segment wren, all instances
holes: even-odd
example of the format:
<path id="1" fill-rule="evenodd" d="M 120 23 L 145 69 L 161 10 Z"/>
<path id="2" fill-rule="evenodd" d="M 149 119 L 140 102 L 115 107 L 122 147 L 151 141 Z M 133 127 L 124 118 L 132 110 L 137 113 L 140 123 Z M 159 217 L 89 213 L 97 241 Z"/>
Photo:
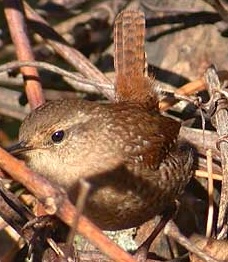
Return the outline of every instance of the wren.
<path id="1" fill-rule="evenodd" d="M 180 123 L 159 113 L 157 96 L 153 81 L 145 73 L 145 58 L 144 49 L 145 21 L 143 13 L 138 11 L 124 11 L 116 18 L 114 35 L 115 45 L 115 58 L 116 81 L 115 85 L 116 97 L 116 103 L 102 104 L 95 102 L 66 99 L 50 101 L 42 105 L 25 118 L 19 130 L 19 142 L 12 153 L 25 160 L 29 167 L 65 189 L 74 203 L 78 194 L 78 182 L 80 177 L 89 182 L 91 186 L 83 212 L 87 216 L 103 230 L 116 230 L 138 226 L 156 215 L 165 211 L 183 191 L 191 176 L 192 157 L 191 150 L 184 148 L 178 140 Z"/>

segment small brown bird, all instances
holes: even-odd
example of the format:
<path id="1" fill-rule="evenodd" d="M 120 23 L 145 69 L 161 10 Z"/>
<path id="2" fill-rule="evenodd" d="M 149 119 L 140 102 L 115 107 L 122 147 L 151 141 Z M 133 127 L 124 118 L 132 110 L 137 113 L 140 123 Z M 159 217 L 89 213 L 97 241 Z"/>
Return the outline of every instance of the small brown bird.
<path id="1" fill-rule="evenodd" d="M 14 150 L 14 154 L 19 155 L 34 170 L 59 185 L 65 188 L 74 203 L 78 193 L 78 179 L 83 178 L 92 185 L 83 212 L 102 229 L 109 230 L 117 230 L 137 226 L 148 220 L 157 214 L 161 213 L 174 202 L 184 189 L 191 176 L 192 155 L 190 150 L 182 147 L 177 141 L 180 124 L 172 119 L 162 116 L 158 111 L 158 102 L 156 93 L 153 89 L 152 81 L 145 75 L 144 38 L 145 31 L 144 27 L 145 20 L 142 12 L 136 11 L 127 11 L 121 13 L 117 18 L 115 26 L 115 66 L 117 75 L 116 84 L 116 97 L 117 103 L 109 104 L 101 104 L 94 102 L 66 99 L 47 102 L 26 117 L 20 128 L 18 145 Z"/>

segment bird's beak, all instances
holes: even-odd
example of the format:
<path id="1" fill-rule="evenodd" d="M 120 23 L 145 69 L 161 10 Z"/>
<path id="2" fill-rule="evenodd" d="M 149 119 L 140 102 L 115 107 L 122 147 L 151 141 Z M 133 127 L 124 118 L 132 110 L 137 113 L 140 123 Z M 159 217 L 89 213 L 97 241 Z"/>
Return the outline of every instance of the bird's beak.
<path id="1" fill-rule="evenodd" d="M 27 145 L 24 141 L 20 142 L 19 143 L 12 146 L 7 149 L 8 152 L 12 154 L 12 155 L 17 157 L 18 156 L 23 155 L 23 152 L 27 151 L 32 149 L 32 147 Z"/>

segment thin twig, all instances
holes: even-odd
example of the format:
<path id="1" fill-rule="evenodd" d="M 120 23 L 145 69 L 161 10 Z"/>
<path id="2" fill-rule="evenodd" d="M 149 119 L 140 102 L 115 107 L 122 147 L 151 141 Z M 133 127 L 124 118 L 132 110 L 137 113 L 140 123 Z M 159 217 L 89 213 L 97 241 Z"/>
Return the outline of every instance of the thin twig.
<path id="1" fill-rule="evenodd" d="M 114 95 L 114 86 L 110 84 L 101 83 L 95 80 L 87 79 L 89 78 L 82 77 L 72 72 L 69 72 L 65 70 L 51 64 L 45 62 L 35 61 L 25 61 L 21 62 L 17 61 L 13 61 L 4 64 L 0 66 L 0 72 L 4 72 L 10 69 L 13 69 L 18 68 L 24 66 L 33 66 L 38 68 L 45 69 L 76 81 L 77 81 L 77 83 L 85 88 L 87 87 L 92 88 L 96 88 L 102 93 L 108 92 L 107 91 L 107 90 Z"/>
<path id="2" fill-rule="evenodd" d="M 203 155 L 205 155 L 205 151 L 208 149 L 212 149 L 213 151 L 213 155 L 217 155 L 220 153 L 219 152 L 215 145 L 218 138 L 218 134 L 215 132 L 210 130 L 206 130 L 204 131 L 200 129 L 187 127 L 186 126 L 182 126 L 180 130 L 180 137 L 185 139 L 188 141 L 196 148 L 197 152 Z M 203 141 L 203 136 L 205 141 L 204 143 Z"/>
<path id="3" fill-rule="evenodd" d="M 198 92 L 202 91 L 206 89 L 206 85 L 204 77 L 200 79 L 196 80 L 186 84 L 174 91 L 174 97 L 168 97 L 163 100 L 159 103 L 159 107 L 161 111 L 165 111 L 175 104 L 177 101 L 178 103 L 178 96 L 187 96 L 192 95 Z M 228 73 L 226 70 L 222 70 L 217 72 L 220 81 L 223 81 L 228 79 Z"/>
<path id="4" fill-rule="evenodd" d="M 208 149 L 206 154 L 207 156 L 207 162 L 208 180 L 208 197 L 209 201 L 208 214 L 206 231 L 206 235 L 207 237 L 211 237 L 212 233 L 213 223 L 213 216 L 214 212 L 213 201 L 213 189 L 214 191 L 213 182 L 213 178 L 212 173 L 213 175 L 212 164 L 212 150 Z"/>
<path id="5" fill-rule="evenodd" d="M 193 14 L 204 11 L 203 9 L 195 8 L 180 7 L 162 6 L 157 6 L 153 4 L 153 1 L 151 4 L 151 1 L 147 1 L 143 0 L 145 1 L 141 1 L 141 5 L 147 9 L 152 12 L 160 12 L 176 14 Z"/>
<path id="6" fill-rule="evenodd" d="M 23 13 L 23 6 L 20 0 L 3 0 L 5 7 L 4 9 L 11 35 L 12 39 L 14 43 L 18 59 L 22 61 L 26 60 L 30 61 L 34 60 L 32 49 L 30 45 L 26 28 L 25 21 Z M 33 109 L 44 103 L 44 97 L 42 92 L 42 88 L 40 82 L 39 75 L 36 68 L 30 67 L 22 67 L 21 71 L 24 77 L 25 83 L 25 89 L 28 99 L 30 105 L 32 109 Z"/>
<path id="7" fill-rule="evenodd" d="M 82 74 L 86 77 L 91 79 L 95 79 L 101 83 L 110 84 L 110 80 L 92 64 L 91 64 L 89 60 L 85 57 L 78 51 L 70 46 L 48 23 L 40 16 L 24 1 L 25 12 L 27 17 L 30 21 L 32 26 L 34 27 L 36 32 L 42 36 L 55 50 L 62 57 Z M 113 101 L 114 99 L 113 93 L 108 90 L 104 88 L 103 93 L 109 100 Z"/>
<path id="8" fill-rule="evenodd" d="M 78 197 L 76 202 L 76 206 L 78 213 L 76 217 L 75 218 L 74 225 L 75 226 L 71 227 L 70 233 L 69 231 L 67 242 L 69 245 L 73 243 L 75 234 L 76 232 L 77 227 L 80 215 L 81 215 L 85 206 L 86 199 L 87 199 L 90 188 L 90 184 L 86 181 L 83 179 L 79 179 L 78 184 L 79 182 L 79 192 Z"/>
<path id="9" fill-rule="evenodd" d="M 223 6 L 219 0 L 203 0 L 212 6 L 219 14 L 226 23 L 228 23 L 228 12 Z"/>
<path id="10" fill-rule="evenodd" d="M 195 172 L 195 176 L 204 178 L 208 178 L 208 172 L 206 171 L 200 170 L 196 170 Z M 222 181 L 222 175 L 216 174 L 212 174 L 212 179 L 215 180 Z"/>
<path id="11" fill-rule="evenodd" d="M 164 229 L 164 233 L 170 237 L 174 239 L 181 245 L 187 249 L 189 251 L 193 253 L 203 260 L 207 262 L 222 262 L 220 261 L 215 259 L 208 255 L 197 247 L 183 235 L 180 232 L 178 228 L 172 220 L 170 220 L 167 224 Z"/>
<path id="12" fill-rule="evenodd" d="M 201 91 L 205 89 L 205 83 L 203 79 L 199 79 L 199 80 L 194 81 L 183 86 L 178 89 L 174 92 L 174 97 L 175 95 L 175 94 L 184 96 L 188 96 L 197 92 Z M 166 99 L 162 101 L 159 103 L 159 107 L 161 111 L 165 111 L 177 102 L 177 100 L 172 98 L 166 98 Z"/>
<path id="13" fill-rule="evenodd" d="M 32 227 L 25 231 L 23 231 L 23 228 L 27 222 L 31 219 L 35 218 L 35 216 L 23 205 L 21 203 L 18 198 L 4 187 L 2 182 L 0 182 L 0 215 L 19 235 L 25 239 L 28 244 L 31 240 L 34 234 L 34 228 L 32 228 Z"/>

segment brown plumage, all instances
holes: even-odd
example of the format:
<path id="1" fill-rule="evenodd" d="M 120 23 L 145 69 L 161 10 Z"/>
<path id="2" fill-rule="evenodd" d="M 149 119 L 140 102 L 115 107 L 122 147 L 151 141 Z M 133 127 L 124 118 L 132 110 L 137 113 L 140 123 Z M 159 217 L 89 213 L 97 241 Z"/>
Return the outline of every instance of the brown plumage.
<path id="1" fill-rule="evenodd" d="M 147 106 L 148 110 L 152 108 L 153 110 L 157 109 L 158 103 L 157 95 L 153 85 L 154 78 L 147 77 L 145 55 L 145 20 L 143 12 L 133 10 L 128 11 L 124 11 L 117 16 L 114 29 L 114 48 L 115 46 L 114 64 L 116 76 L 115 86 L 116 100 L 119 102 L 123 101 L 126 102 L 132 102 Z"/>
<path id="2" fill-rule="evenodd" d="M 20 129 L 18 149 L 14 149 L 14 153 L 25 160 L 32 169 L 59 185 L 65 188 L 74 203 L 78 193 L 78 178 L 83 178 L 91 184 L 91 189 L 88 195 L 84 212 L 90 219 L 103 229 L 114 230 L 137 226 L 158 214 L 162 213 L 168 206 L 172 204 L 184 189 L 191 176 L 192 155 L 189 149 L 184 148 L 177 142 L 180 124 L 173 120 L 159 114 L 157 106 L 157 97 L 150 80 L 144 73 L 144 31 L 144 19 L 141 12 L 132 11 L 122 13 L 116 20 L 115 38 L 122 39 L 123 43 L 116 43 L 117 55 L 115 59 L 115 66 L 117 71 L 116 86 L 117 104 L 99 104 L 95 102 L 81 101 L 66 99 L 48 102 L 31 113 L 23 122 Z M 126 56 L 131 64 L 131 69 L 127 65 Z M 129 42 L 137 46 L 129 47 Z M 139 39 L 135 40 L 134 35 Z"/>

